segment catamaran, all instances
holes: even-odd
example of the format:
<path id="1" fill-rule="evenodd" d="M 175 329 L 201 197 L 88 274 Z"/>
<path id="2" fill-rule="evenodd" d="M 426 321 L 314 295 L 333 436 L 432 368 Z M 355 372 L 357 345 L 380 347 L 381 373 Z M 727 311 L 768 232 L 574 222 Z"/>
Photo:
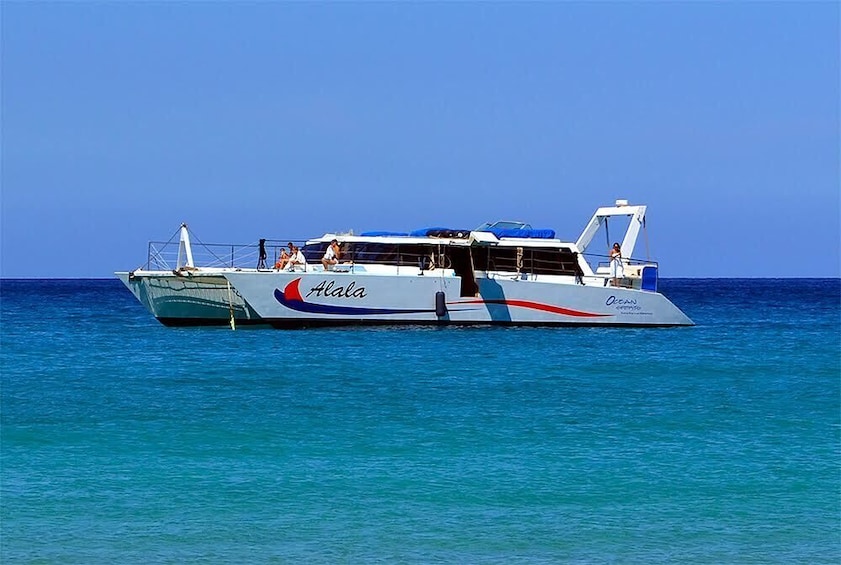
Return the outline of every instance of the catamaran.
<path id="1" fill-rule="evenodd" d="M 576 242 L 556 239 L 554 230 L 536 229 L 522 222 L 494 222 L 472 230 L 429 228 L 408 233 L 370 232 L 358 235 L 329 233 L 307 241 L 303 247 L 306 263 L 281 270 L 259 267 L 196 267 L 189 255 L 189 233 L 182 227 L 178 266 L 171 271 L 138 270 L 117 275 L 158 319 L 167 325 L 259 323 L 279 327 L 306 327 L 357 324 L 453 324 L 633 326 L 693 326 L 691 319 L 658 291 L 659 265 L 653 261 L 632 258 L 638 237 L 645 228 L 646 207 L 619 200 L 612 206 L 598 208 Z M 604 231 L 609 239 L 609 222 L 625 225 L 621 251 L 612 268 L 604 255 L 591 252 L 596 234 Z M 339 263 L 322 265 L 320 259 L 333 238 L 340 242 Z"/>

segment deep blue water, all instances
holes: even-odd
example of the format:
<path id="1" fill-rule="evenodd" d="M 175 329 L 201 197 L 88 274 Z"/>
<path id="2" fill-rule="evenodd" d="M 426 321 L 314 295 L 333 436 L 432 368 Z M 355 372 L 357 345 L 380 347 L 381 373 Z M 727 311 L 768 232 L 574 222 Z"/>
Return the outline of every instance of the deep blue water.
<path id="1" fill-rule="evenodd" d="M 362 562 L 831 563 L 841 562 L 841 280 L 661 280 L 661 290 L 699 324 L 695 327 L 663 329 L 575 328 L 356 328 L 292 330 L 163 327 L 115 280 L 1 281 L 0 558 L 4 563 Z"/>

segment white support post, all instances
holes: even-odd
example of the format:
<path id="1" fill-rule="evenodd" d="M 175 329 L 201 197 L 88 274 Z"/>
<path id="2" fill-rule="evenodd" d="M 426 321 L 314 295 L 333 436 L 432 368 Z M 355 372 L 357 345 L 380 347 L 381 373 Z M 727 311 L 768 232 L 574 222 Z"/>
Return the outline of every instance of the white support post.
<path id="1" fill-rule="evenodd" d="M 180 268 L 183 266 L 194 267 L 193 257 L 190 243 L 189 234 L 186 223 L 182 223 L 180 230 L 180 238 L 178 256 L 176 268 Z M 186 262 L 182 262 L 182 259 L 186 259 Z"/>

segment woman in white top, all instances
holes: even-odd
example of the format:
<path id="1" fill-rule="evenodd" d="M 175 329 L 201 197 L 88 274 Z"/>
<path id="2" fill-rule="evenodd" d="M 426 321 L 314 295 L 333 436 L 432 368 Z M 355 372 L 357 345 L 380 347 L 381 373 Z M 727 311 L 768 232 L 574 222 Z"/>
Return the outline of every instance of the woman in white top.
<path id="1" fill-rule="evenodd" d="M 300 250 L 298 246 L 294 245 L 292 247 L 292 251 L 288 260 L 286 270 L 293 271 L 297 267 L 301 269 L 305 269 L 306 264 L 306 260 L 303 254 Z"/>
<path id="2" fill-rule="evenodd" d="M 612 279 L 612 286 L 620 286 L 620 280 L 624 275 L 624 270 L 622 262 L 622 256 L 619 242 L 613 244 L 613 246 L 609 253 L 610 259 L 610 272 Z"/>

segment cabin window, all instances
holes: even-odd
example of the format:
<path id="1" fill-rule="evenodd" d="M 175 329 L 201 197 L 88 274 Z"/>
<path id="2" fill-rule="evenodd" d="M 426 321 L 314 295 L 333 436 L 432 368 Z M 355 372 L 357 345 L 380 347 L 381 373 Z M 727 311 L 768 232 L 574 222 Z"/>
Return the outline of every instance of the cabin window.
<path id="1" fill-rule="evenodd" d="M 408 266 L 417 266 L 424 265 L 427 269 L 430 263 L 429 258 L 433 255 L 438 256 L 438 246 L 417 244 L 402 244 L 371 242 L 345 242 L 340 244 L 340 261 L 350 261 L 360 264 L 378 264 Z M 308 262 L 315 263 L 320 261 L 327 247 L 328 243 L 316 243 L 305 246 L 304 254 Z"/>
<path id="2" fill-rule="evenodd" d="M 302 251 L 307 262 L 308 263 L 319 263 L 324 255 L 329 244 L 329 242 L 325 242 L 321 243 L 307 244 L 303 246 Z"/>
<path id="3" fill-rule="evenodd" d="M 555 249 L 522 247 L 519 262 L 520 267 L 519 272 L 530 274 L 544 274 L 578 276 L 582 274 L 578 265 L 577 254 L 566 248 Z M 518 272 L 518 248 L 507 247 L 488 247 L 484 249 L 475 249 L 473 256 L 475 269 L 479 271 L 495 271 Z"/>

